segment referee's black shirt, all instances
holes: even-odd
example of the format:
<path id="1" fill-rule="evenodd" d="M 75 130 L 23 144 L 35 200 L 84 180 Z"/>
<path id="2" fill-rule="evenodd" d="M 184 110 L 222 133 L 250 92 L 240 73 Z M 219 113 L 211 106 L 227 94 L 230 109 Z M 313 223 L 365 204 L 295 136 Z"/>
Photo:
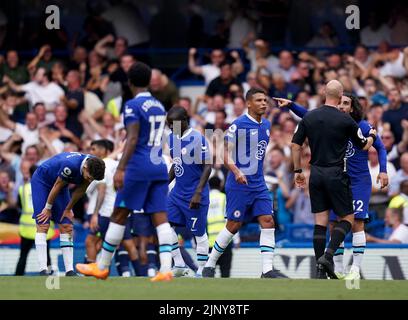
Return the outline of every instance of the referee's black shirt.
<path id="1" fill-rule="evenodd" d="M 367 140 L 363 135 L 357 123 L 352 119 L 350 115 L 342 112 L 336 108 L 331 106 L 324 105 L 307 113 L 299 123 L 291 142 L 302 146 L 306 138 L 308 138 L 311 151 L 311 159 L 310 164 L 312 165 L 324 167 L 343 166 L 346 151 L 349 139 L 359 148 L 363 148 L 366 144 Z"/>

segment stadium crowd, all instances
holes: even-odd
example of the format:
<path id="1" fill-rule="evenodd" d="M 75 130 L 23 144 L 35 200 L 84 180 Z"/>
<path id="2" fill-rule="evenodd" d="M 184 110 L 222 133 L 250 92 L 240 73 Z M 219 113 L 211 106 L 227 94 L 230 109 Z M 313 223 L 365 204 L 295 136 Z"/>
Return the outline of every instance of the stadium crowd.
<path id="1" fill-rule="evenodd" d="M 205 134 L 213 149 L 214 161 L 212 176 L 225 180 L 226 172 L 219 158 L 223 139 L 222 133 L 234 119 L 246 112 L 245 95 L 249 88 L 262 87 L 271 97 L 288 98 L 312 111 L 324 102 L 324 84 L 336 78 L 343 84 L 345 91 L 357 95 L 366 118 L 377 130 L 387 150 L 389 186 L 382 190 L 376 181 L 379 168 L 378 158 L 374 147 L 369 150 L 369 164 L 373 185 L 370 209 L 378 219 L 384 219 L 387 206 L 406 206 L 403 223 L 408 224 L 408 194 L 406 186 L 408 179 L 408 47 L 401 46 L 408 43 L 398 31 L 406 24 L 406 15 L 393 16 L 392 26 L 377 23 L 375 16 L 360 32 L 360 42 L 352 52 L 329 49 L 337 46 L 339 41 L 330 23 L 324 23 L 306 45 L 307 50 L 298 52 L 283 50 L 276 52 L 267 40 L 260 37 L 249 18 L 238 12 L 236 18 L 219 21 L 216 32 L 202 44 L 197 42 L 197 46 L 214 48 L 202 54 L 193 46 L 184 60 L 192 76 L 205 80 L 205 93 L 196 97 L 181 95 L 176 83 L 163 70 L 153 69 L 149 90 L 168 110 L 174 105 L 184 106 L 190 117 L 190 125 Z M 29 168 L 58 153 L 69 151 L 90 152 L 90 142 L 97 139 L 110 139 L 115 147 L 112 157 L 120 157 L 126 135 L 121 113 L 125 101 L 132 98 L 127 81 L 127 72 L 138 57 L 132 53 L 133 48 L 119 29 L 101 27 L 106 20 L 100 18 L 98 32 L 90 30 L 88 36 L 71 50 L 69 57 L 59 58 L 54 53 L 55 48 L 48 42 L 40 46 L 36 56 L 23 60 L 15 49 L 6 50 L 0 59 L 0 221 L 14 223 L 19 222 L 19 189 L 29 177 Z M 280 230 L 290 223 L 313 224 L 308 189 L 294 189 L 290 143 L 299 118 L 286 108 L 279 108 L 271 98 L 266 115 L 273 125 L 264 168 L 267 183 L 274 201 L 275 214 Z M 84 223 L 87 199 L 82 199 L 73 210 L 78 223 Z M 304 148 L 302 159 L 304 169 L 310 159 L 310 149 Z M 327 47 L 317 51 L 312 47 Z"/>

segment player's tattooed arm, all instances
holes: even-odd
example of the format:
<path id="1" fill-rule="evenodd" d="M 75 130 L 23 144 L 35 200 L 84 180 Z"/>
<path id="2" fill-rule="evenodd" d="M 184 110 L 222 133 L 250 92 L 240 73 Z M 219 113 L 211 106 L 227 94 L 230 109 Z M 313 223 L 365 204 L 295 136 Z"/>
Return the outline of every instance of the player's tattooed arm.
<path id="1" fill-rule="evenodd" d="M 212 164 L 204 164 L 204 169 L 199 182 L 197 186 L 194 194 L 190 202 L 189 208 L 194 209 L 198 209 L 200 205 L 201 199 L 201 195 L 204 187 L 208 180 L 211 173 L 212 168 Z"/>
<path id="2" fill-rule="evenodd" d="M 51 209 L 49 206 L 53 207 L 52 206 L 56 198 L 60 192 L 68 183 L 60 178 L 61 177 L 58 177 L 48 196 L 47 200 L 47 204 L 45 208 L 43 208 L 42 212 L 38 215 L 37 220 L 40 223 L 46 222 L 51 216 Z"/>
<path id="3" fill-rule="evenodd" d="M 124 176 L 124 172 L 128 162 L 132 156 L 135 150 L 138 139 L 140 128 L 140 124 L 135 122 L 130 124 L 126 127 L 127 131 L 127 137 L 125 146 L 123 154 L 117 168 L 116 172 L 114 176 L 114 185 L 117 191 L 123 187 Z"/>
<path id="4" fill-rule="evenodd" d="M 169 174 L 168 172 L 169 179 L 168 183 L 170 184 L 175 178 L 175 175 L 174 164 L 173 164 L 170 169 Z"/>
<path id="5" fill-rule="evenodd" d="M 240 184 L 248 184 L 247 180 L 245 176 L 239 168 L 235 164 L 231 155 L 233 144 L 227 141 L 224 141 L 224 163 L 225 167 L 233 173 L 237 182 Z"/>

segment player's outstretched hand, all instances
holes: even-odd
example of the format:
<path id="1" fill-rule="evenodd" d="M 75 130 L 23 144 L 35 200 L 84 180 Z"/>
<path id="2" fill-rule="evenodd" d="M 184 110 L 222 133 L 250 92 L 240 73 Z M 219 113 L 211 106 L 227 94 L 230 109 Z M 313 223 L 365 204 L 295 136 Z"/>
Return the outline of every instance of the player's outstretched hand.
<path id="1" fill-rule="evenodd" d="M 51 216 L 51 210 L 49 209 L 44 208 L 41 213 L 37 216 L 37 222 L 41 224 L 42 223 L 46 223 L 44 222 L 48 221 Z"/>
<path id="2" fill-rule="evenodd" d="M 381 189 L 382 189 L 388 186 L 389 181 L 387 173 L 383 172 L 380 172 L 377 177 L 376 182 L 381 184 Z"/>
<path id="3" fill-rule="evenodd" d="M 198 209 L 200 207 L 201 197 L 201 193 L 197 192 L 193 195 L 193 196 L 190 202 L 189 207 L 191 209 Z"/>
<path id="4" fill-rule="evenodd" d="M 72 222 L 74 218 L 74 214 L 72 210 L 64 210 L 63 214 L 60 220 L 61 223 L 62 221 L 65 217 L 69 219 Z"/>
<path id="5" fill-rule="evenodd" d="M 291 102 L 292 104 L 292 101 L 288 99 L 273 97 L 271 98 L 277 103 L 278 107 L 283 108 L 283 107 L 287 107 Z"/>
<path id="6" fill-rule="evenodd" d="M 240 171 L 240 172 L 235 175 L 235 177 L 236 181 L 240 184 L 244 184 L 248 185 L 248 183 L 245 175 Z"/>
<path id="7" fill-rule="evenodd" d="M 117 169 L 114 176 L 114 186 L 116 190 L 119 190 L 123 188 L 124 180 L 124 170 L 118 169 Z"/>
<path id="8" fill-rule="evenodd" d="M 296 173 L 295 176 L 295 183 L 296 187 L 300 188 L 304 188 L 306 185 L 306 179 L 304 174 L 302 173 Z"/>

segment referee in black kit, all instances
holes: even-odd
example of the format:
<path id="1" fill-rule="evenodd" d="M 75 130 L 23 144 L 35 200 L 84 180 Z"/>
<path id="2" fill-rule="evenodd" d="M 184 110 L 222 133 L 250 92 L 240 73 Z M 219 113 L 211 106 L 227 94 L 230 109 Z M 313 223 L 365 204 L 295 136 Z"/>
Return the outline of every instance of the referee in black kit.
<path id="1" fill-rule="evenodd" d="M 311 170 L 309 184 L 312 212 L 315 216 L 313 243 L 317 265 L 317 279 L 327 279 L 327 275 L 331 278 L 337 279 L 334 272 L 333 255 L 351 228 L 354 220 L 354 214 L 350 179 L 346 172 L 346 150 L 349 139 L 360 149 L 368 150 L 376 139 L 376 131 L 371 128 L 368 139 L 364 137 L 358 125 L 349 114 L 343 113 L 337 109 L 343 94 L 343 87 L 339 81 L 333 80 L 326 85 L 325 96 L 325 104 L 319 108 L 307 113 L 299 123 L 292 140 L 292 151 L 295 171 L 295 185 L 301 188 L 305 186 L 306 180 L 301 168 L 301 148 L 306 138 L 308 138 L 311 150 Z M 332 233 L 330 241 L 326 250 L 326 234 L 330 208 L 340 219 Z"/>

